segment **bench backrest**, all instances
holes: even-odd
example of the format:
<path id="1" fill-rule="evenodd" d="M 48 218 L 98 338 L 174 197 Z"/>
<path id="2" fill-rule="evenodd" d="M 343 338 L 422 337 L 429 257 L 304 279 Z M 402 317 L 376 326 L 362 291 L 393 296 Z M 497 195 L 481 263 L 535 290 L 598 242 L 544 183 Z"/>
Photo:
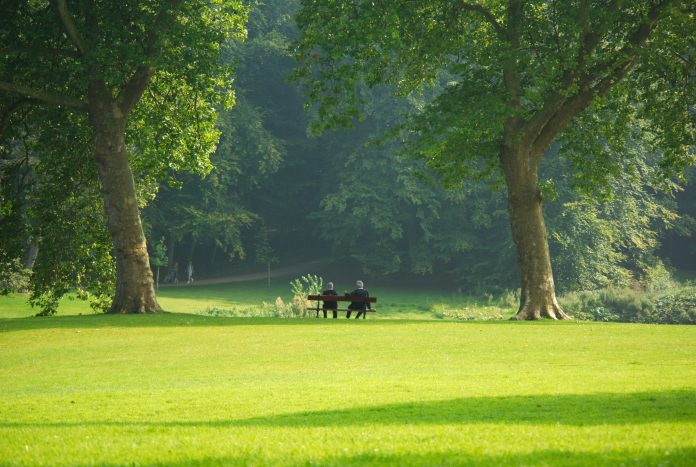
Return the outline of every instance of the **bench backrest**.
<path id="1" fill-rule="evenodd" d="M 378 298 L 374 297 L 366 297 L 358 295 L 349 296 L 343 295 L 308 295 L 308 300 L 313 301 L 313 300 L 330 301 L 342 301 L 363 302 L 376 303 Z"/>

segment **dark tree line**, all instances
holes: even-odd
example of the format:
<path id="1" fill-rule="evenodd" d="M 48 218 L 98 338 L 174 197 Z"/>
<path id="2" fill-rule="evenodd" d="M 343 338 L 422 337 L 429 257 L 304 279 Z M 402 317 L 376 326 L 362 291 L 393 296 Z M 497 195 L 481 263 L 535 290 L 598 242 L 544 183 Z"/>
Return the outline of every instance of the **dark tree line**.
<path id="1" fill-rule="evenodd" d="M 379 79 L 390 75 L 378 67 L 372 75 L 353 74 L 330 48 L 308 49 L 309 65 L 320 65 L 323 81 L 322 106 L 306 112 L 304 88 L 292 80 L 299 31 L 294 21 L 300 2 L 270 1 L 251 5 L 246 42 L 228 41 L 222 51 L 222 71 L 235 67 L 236 104 L 231 110 L 192 95 L 185 81 L 200 75 L 184 75 L 179 82 L 166 74 L 152 81 L 134 111 L 126 138 L 144 229 L 150 246 L 165 237 L 172 265 L 193 259 L 198 272 L 221 273 L 231 264 L 285 262 L 328 257 L 338 264 L 352 264 L 377 277 L 430 276 L 470 291 L 518 288 L 522 266 L 510 227 L 510 204 L 505 175 L 494 158 L 460 157 L 462 145 L 474 156 L 500 147 L 491 137 L 506 123 L 497 115 L 507 105 L 498 93 L 505 84 L 465 70 L 463 63 L 448 64 L 436 60 L 437 74 L 412 61 L 411 92 Z M 608 98 L 589 104 L 539 156 L 536 183 L 556 281 L 562 291 L 635 283 L 659 266 L 693 229 L 694 184 L 681 193 L 673 181 L 686 159 L 678 149 L 693 141 L 693 125 L 674 117 L 683 134 L 661 134 L 662 126 L 646 127 L 647 111 L 629 99 L 618 105 Z M 97 166 L 90 160 L 93 144 L 88 120 L 65 107 L 41 107 L 17 93 L 2 93 L 2 209 L 0 213 L 1 263 L 20 266 L 13 260 L 38 249 L 32 282 L 35 304 L 54 310 L 57 298 L 73 287 L 95 298 L 97 306 L 109 306 L 118 265 L 106 225 Z M 484 29 L 478 32 L 499 37 L 510 13 L 496 6 L 489 17 L 470 9 L 448 16 L 438 2 L 424 2 L 421 9 L 398 9 L 392 13 L 434 21 L 434 28 L 455 27 L 437 21 L 450 17 Z M 546 64 L 533 54 L 518 64 L 525 86 L 541 91 L 561 75 L 544 76 Z M 447 54 L 456 44 L 398 29 L 398 46 L 426 41 L 418 46 Z M 376 11 L 360 11 L 362 40 L 375 40 L 370 21 L 388 31 Z M 590 1 L 554 14 L 565 15 L 570 27 L 584 27 L 577 6 L 594 7 Z M 550 25 L 551 16 L 525 14 L 527 32 Z M 626 87 L 613 90 L 618 97 L 640 88 L 640 74 L 625 77 Z M 694 86 L 687 80 L 685 89 L 640 98 L 673 101 Z M 627 31 L 652 11 L 646 5 L 623 23 Z M 669 61 L 666 68 L 681 87 L 685 67 Z M 310 131 L 349 123 L 353 129 L 311 136 Z M 647 54 L 631 65 L 658 68 L 664 64 Z M 308 14 L 315 2 L 303 9 L 304 35 L 316 25 Z M 521 38 L 539 47 L 543 40 L 555 41 L 553 28 L 536 39 Z M 483 61 L 504 58 L 506 52 L 484 49 Z M 7 77 L 24 62 L 18 59 L 2 69 Z M 679 247 L 672 255 L 682 260 L 696 254 Z M 571 54 L 559 62 L 581 67 L 577 55 Z M 591 15 L 589 26 L 602 28 L 600 18 Z M 478 111 L 455 105 L 470 100 Z M 311 45 L 316 36 L 303 36 L 301 44 Z M 427 87 L 416 86 L 424 77 L 432 77 Z M 327 12 L 343 3 L 326 2 Z M 540 106 L 544 96 L 533 94 Z M 657 144 L 663 138 L 674 146 Z"/>

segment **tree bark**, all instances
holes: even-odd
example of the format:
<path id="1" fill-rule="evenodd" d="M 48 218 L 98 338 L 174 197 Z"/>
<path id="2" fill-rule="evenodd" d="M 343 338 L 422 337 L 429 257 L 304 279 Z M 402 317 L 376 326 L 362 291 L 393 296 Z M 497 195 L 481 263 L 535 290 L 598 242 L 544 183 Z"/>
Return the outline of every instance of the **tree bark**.
<path id="1" fill-rule="evenodd" d="M 174 235 L 170 233 L 169 236 L 168 260 L 168 267 L 171 271 L 173 269 L 176 262 L 175 259 L 175 253 L 176 241 Z"/>
<path id="2" fill-rule="evenodd" d="M 542 195 L 538 185 L 538 158 L 533 156 L 529 148 L 521 147 L 518 143 L 517 147 L 503 148 L 501 155 L 501 163 L 505 177 L 508 191 L 508 202 L 513 240 L 516 246 L 518 265 L 521 282 L 520 306 L 517 313 L 513 319 L 522 320 L 536 320 L 541 318 L 560 319 L 569 319 L 558 304 L 556 297 L 546 229 L 542 209 Z"/>
<path id="3" fill-rule="evenodd" d="M 29 270 L 33 269 L 38 253 L 39 249 L 37 242 L 28 242 L 25 248 L 25 252 L 23 256 L 22 263 L 22 267 Z"/>
<path id="4" fill-rule="evenodd" d="M 112 239 L 113 253 L 116 264 L 116 292 L 108 313 L 148 313 L 162 311 L 156 299 L 151 269 L 136 196 L 134 178 L 129 164 L 125 141 L 125 133 L 127 118 L 114 101 L 92 92 L 90 96 L 90 122 L 93 128 L 95 141 L 94 157 L 98 167 L 101 181 L 108 229 Z"/>

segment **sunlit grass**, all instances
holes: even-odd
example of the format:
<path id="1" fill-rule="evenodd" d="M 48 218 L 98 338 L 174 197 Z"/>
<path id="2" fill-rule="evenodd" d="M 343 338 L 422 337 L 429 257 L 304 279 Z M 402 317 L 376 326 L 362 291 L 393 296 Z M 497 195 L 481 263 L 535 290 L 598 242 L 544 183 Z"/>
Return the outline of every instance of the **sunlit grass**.
<path id="1" fill-rule="evenodd" d="M 391 465 L 474 463 L 502 465 L 541 464 L 588 465 L 645 464 L 693 465 L 696 455 L 696 327 L 585 323 L 540 323 L 379 320 L 299 320 L 214 318 L 182 314 L 133 316 L 81 316 L 0 320 L 0 463 L 60 465 L 141 463 L 163 465 L 254 464 Z"/>

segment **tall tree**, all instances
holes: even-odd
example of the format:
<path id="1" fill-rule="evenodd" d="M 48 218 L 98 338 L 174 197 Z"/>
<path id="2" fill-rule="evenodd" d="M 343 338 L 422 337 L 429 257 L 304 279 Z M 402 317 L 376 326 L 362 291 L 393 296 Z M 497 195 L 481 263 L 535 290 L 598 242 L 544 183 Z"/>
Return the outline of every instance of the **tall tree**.
<path id="1" fill-rule="evenodd" d="M 543 195 L 538 174 L 541 162 L 553 140 L 584 136 L 573 130 L 572 121 L 583 113 L 619 115 L 611 122 L 587 119 L 588 128 L 608 140 L 635 122 L 649 122 L 639 126 L 663 155 L 660 164 L 668 178 L 694 160 L 687 147 L 694 142 L 694 120 L 689 104 L 694 102 L 693 55 L 696 23 L 691 2 L 662 0 L 632 2 L 585 0 L 562 2 L 535 0 L 493 0 L 482 2 L 421 1 L 395 0 L 391 2 L 323 0 L 306 0 L 297 18 L 301 31 L 296 54 L 301 63 L 296 74 L 307 88 L 309 100 L 318 105 L 319 128 L 349 125 L 358 115 L 362 103 L 358 85 L 392 84 L 402 94 L 419 91 L 423 86 L 438 83 L 442 90 L 432 104 L 412 120 L 411 134 L 417 137 L 411 148 L 425 158 L 427 165 L 454 183 L 469 175 L 488 176 L 500 171 L 506 185 L 512 235 L 516 247 L 522 293 L 517 319 L 568 318 L 557 303 L 546 229 L 542 212 Z M 593 152 L 575 160 L 578 177 L 601 183 L 604 174 L 622 163 Z"/>
<path id="2" fill-rule="evenodd" d="M 162 172 L 162 166 L 188 166 L 209 169 L 207 158 L 216 143 L 218 134 L 212 128 L 216 115 L 214 105 L 231 105 L 233 98 L 230 88 L 230 68 L 221 64 L 219 58 L 222 44 L 244 38 L 247 9 L 239 0 L 223 0 L 77 1 L 57 0 L 43 1 L 4 1 L 0 14 L 0 41 L 5 59 L 0 64 L 0 92 L 24 96 L 37 103 L 64 107 L 85 114 L 92 140 L 92 159 L 97 165 L 116 270 L 116 290 L 109 312 L 153 312 L 161 310 L 156 300 L 131 163 L 155 175 Z M 157 120 L 159 132 L 148 131 L 152 120 Z M 192 144 L 172 144 L 184 141 Z"/>

